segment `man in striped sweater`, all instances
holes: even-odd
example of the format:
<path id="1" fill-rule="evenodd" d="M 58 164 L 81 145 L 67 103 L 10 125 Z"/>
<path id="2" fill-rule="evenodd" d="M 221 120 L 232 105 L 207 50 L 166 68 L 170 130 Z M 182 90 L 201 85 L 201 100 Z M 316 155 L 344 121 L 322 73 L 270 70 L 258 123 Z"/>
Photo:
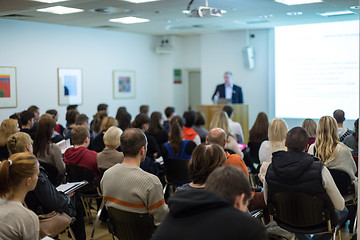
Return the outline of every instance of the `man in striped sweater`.
<path id="1" fill-rule="evenodd" d="M 141 162 L 145 160 L 147 148 L 147 141 L 146 137 L 140 129 L 135 128 L 131 128 L 124 131 L 120 138 L 121 146 L 124 156 L 123 163 L 115 165 L 106 171 L 101 181 L 101 186 L 103 193 L 103 198 L 107 207 L 113 207 L 125 211 L 139 213 L 149 213 L 153 217 L 155 226 L 159 225 L 166 214 L 168 210 L 164 200 L 164 196 L 162 190 L 162 185 L 158 177 L 144 171 L 139 167 Z"/>

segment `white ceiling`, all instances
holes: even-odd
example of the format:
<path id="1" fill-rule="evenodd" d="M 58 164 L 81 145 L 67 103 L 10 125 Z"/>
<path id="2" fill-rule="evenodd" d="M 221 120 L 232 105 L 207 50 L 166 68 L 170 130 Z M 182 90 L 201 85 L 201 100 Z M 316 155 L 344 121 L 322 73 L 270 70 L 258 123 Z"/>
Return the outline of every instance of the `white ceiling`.
<path id="1" fill-rule="evenodd" d="M 188 17 L 181 11 L 186 9 L 190 0 L 162 0 L 155 2 L 136 4 L 127 2 L 120 0 L 74 0 L 52 4 L 43 3 L 27 0 L 0 0 L 0 17 L 4 18 L 29 21 L 104 29 L 154 35 L 176 35 L 181 36 L 222 31 L 227 31 L 247 29 L 271 28 L 276 26 L 339 21 L 359 20 L 359 10 L 350 8 L 354 6 L 359 6 L 359 1 L 355 0 L 325 0 L 321 3 L 309 4 L 290 6 L 275 2 L 272 0 L 209 0 L 209 6 L 218 8 L 228 11 L 223 17 L 201 18 L 194 18 Z M 79 13 L 63 15 L 58 15 L 35 11 L 39 8 L 43 8 L 58 5 L 77 8 L 85 10 Z M 125 17 L 126 16 L 133 16 L 150 19 L 151 22 L 125 25 L 127 24 L 108 22 L 109 19 L 114 18 Z M 342 10 L 349 10 L 357 13 L 353 15 L 326 17 L 318 15 L 319 12 L 334 11 L 339 11 Z M 205 0 L 194 0 L 191 9 L 197 6 L 205 6 Z M 288 16 L 286 12 L 302 12 L 301 16 Z M 265 15 L 270 16 L 266 19 Z"/>

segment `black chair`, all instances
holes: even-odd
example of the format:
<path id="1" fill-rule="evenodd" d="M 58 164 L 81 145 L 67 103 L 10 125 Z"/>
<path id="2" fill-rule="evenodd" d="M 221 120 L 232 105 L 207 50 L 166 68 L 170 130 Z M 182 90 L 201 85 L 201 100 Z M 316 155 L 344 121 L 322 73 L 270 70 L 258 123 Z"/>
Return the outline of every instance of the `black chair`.
<path id="1" fill-rule="evenodd" d="M 124 240 L 146 240 L 151 238 L 156 228 L 153 221 L 153 218 L 147 213 L 142 214 L 124 211 L 112 207 L 108 207 L 107 209 L 109 216 L 109 232 L 114 235 L 119 239 Z"/>
<path id="2" fill-rule="evenodd" d="M 191 182 L 189 181 L 188 172 L 188 168 L 189 160 L 185 159 L 171 158 L 164 158 L 164 165 L 166 173 L 166 180 L 165 178 L 166 183 L 164 189 L 164 195 L 166 191 L 168 186 L 172 186 L 175 188 L 184 184 L 184 183 Z"/>
<path id="3" fill-rule="evenodd" d="M 268 200 L 268 206 L 271 220 L 275 220 L 281 228 L 293 233 L 304 234 L 309 234 L 332 233 L 334 240 L 340 226 L 337 225 L 338 219 L 333 205 L 330 200 L 322 196 L 312 195 L 300 192 L 278 192 L 271 195 Z"/>
<path id="4" fill-rule="evenodd" d="M 58 169 L 52 164 L 46 162 L 40 161 L 39 160 L 40 165 L 44 168 L 47 173 L 47 175 L 51 183 L 56 187 L 60 185 L 62 181 L 60 176 L 59 175 Z"/>
<path id="5" fill-rule="evenodd" d="M 70 182 L 79 182 L 85 180 L 89 183 L 75 192 L 79 195 L 81 200 L 85 211 L 85 213 L 89 220 L 89 223 L 92 223 L 91 204 L 92 200 L 102 198 L 99 187 L 99 183 L 92 171 L 85 167 L 79 166 L 72 164 L 67 164 L 66 167 L 67 177 L 67 181 Z"/>

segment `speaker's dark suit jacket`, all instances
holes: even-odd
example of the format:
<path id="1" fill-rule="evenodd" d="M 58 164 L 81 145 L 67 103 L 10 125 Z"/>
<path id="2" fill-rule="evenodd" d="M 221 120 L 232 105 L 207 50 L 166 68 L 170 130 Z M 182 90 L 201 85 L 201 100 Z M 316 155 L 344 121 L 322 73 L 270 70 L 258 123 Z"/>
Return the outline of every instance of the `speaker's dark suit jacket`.
<path id="1" fill-rule="evenodd" d="M 241 87 L 238 86 L 234 84 L 233 86 L 232 95 L 232 104 L 243 103 L 243 96 Z M 219 84 L 221 85 L 217 85 L 216 89 L 212 97 L 212 100 L 218 91 L 220 95 L 220 98 L 225 98 L 225 84 Z"/>

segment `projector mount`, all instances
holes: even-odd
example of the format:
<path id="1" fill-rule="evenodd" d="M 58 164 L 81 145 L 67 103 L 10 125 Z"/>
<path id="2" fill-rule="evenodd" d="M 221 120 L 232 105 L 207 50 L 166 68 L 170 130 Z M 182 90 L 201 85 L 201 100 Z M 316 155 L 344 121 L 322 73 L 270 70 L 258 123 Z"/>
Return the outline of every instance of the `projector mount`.
<path id="1" fill-rule="evenodd" d="M 209 7 L 208 4 L 208 0 L 205 0 L 205 6 L 200 6 L 195 8 L 191 10 L 190 9 L 191 6 L 194 1 L 195 0 L 191 0 L 188 5 L 186 10 L 182 11 L 190 17 L 196 17 L 200 18 L 207 17 L 222 17 L 222 13 L 226 13 L 226 11 L 217 8 Z"/>

